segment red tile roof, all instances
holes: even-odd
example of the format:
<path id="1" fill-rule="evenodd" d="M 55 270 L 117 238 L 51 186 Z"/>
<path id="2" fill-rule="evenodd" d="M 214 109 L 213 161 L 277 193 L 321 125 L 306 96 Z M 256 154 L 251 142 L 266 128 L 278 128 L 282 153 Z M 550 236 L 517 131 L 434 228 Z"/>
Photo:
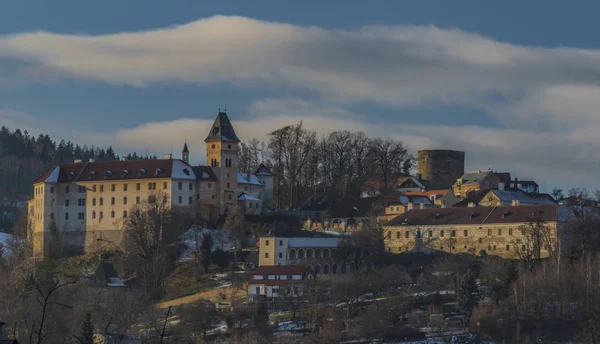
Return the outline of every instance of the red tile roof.
<path id="1" fill-rule="evenodd" d="M 305 273 L 309 268 L 305 265 L 290 265 L 286 266 L 260 266 L 254 271 L 254 275 L 301 275 Z"/>
<path id="2" fill-rule="evenodd" d="M 407 225 L 411 226 L 420 225 L 424 226 L 439 225 L 454 225 L 504 223 L 522 223 L 527 222 L 536 214 L 540 216 L 544 221 L 557 221 L 558 217 L 558 209 L 556 205 L 528 205 L 526 206 L 479 207 L 443 208 L 415 209 L 398 216 L 390 221 L 387 225 Z"/>
<path id="3" fill-rule="evenodd" d="M 403 195 L 410 196 L 425 196 L 429 198 L 432 196 L 437 195 L 445 195 L 445 194 L 450 191 L 446 189 L 443 189 L 439 190 L 419 191 L 415 191 L 403 192 Z"/>

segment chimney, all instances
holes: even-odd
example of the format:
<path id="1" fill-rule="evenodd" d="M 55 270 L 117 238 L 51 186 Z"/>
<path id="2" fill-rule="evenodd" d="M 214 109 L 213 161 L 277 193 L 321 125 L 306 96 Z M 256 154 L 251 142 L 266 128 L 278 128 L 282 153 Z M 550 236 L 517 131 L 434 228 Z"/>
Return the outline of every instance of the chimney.
<path id="1" fill-rule="evenodd" d="M 95 159 L 94 158 L 90 158 L 89 161 L 90 163 L 94 163 L 95 161 Z"/>
<path id="2" fill-rule="evenodd" d="M 473 202 L 469 202 L 468 205 L 469 208 L 475 207 L 475 203 Z"/>
<path id="3" fill-rule="evenodd" d="M 505 189 L 505 183 L 501 182 L 499 183 L 498 184 L 498 190 L 500 191 L 504 191 Z"/>
<path id="4" fill-rule="evenodd" d="M 408 210 L 413 210 L 414 206 L 413 202 L 409 202 L 408 205 Z"/>
<path id="5" fill-rule="evenodd" d="M 75 158 L 74 163 L 82 163 L 82 159 L 76 159 Z"/>
<path id="6" fill-rule="evenodd" d="M 171 160 L 172 158 L 172 154 L 165 154 L 164 157 L 165 160 Z"/>

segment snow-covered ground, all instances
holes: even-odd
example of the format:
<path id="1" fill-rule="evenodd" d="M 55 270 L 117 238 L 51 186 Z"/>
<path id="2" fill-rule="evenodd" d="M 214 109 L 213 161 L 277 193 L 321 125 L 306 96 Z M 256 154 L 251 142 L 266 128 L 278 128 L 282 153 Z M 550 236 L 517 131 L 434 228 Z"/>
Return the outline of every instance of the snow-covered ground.
<path id="1" fill-rule="evenodd" d="M 2 253 L 3 256 L 8 256 L 10 253 L 8 246 L 8 240 L 13 236 L 7 233 L 0 232 L 0 244 L 3 248 L 3 252 Z"/>
<path id="2" fill-rule="evenodd" d="M 199 228 L 194 226 L 187 231 L 187 232 L 183 234 L 183 241 L 188 248 L 182 252 L 180 260 L 185 261 L 190 260 L 194 253 L 197 247 L 201 247 L 203 238 L 205 233 L 210 233 L 213 241 L 212 251 L 220 249 L 224 251 L 232 250 L 235 246 L 235 240 L 231 238 L 228 232 L 221 230 Z"/>

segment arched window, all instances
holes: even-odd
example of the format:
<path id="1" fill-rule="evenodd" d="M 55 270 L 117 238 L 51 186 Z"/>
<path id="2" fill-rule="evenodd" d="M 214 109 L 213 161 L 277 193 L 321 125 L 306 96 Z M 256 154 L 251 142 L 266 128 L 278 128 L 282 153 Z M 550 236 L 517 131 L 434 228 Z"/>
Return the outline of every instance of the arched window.
<path id="1" fill-rule="evenodd" d="M 315 252 L 315 258 L 319 259 L 323 257 L 321 255 L 321 251 L 320 249 L 316 249 Z"/>
<path id="2" fill-rule="evenodd" d="M 353 262 L 350 263 L 349 272 L 355 272 L 355 263 Z"/>
<path id="3" fill-rule="evenodd" d="M 325 258 L 329 258 L 330 257 L 330 253 L 329 249 L 324 249 L 323 253 L 323 257 Z"/>
<path id="4" fill-rule="evenodd" d="M 337 274 L 338 267 L 337 264 L 334 263 L 332 266 L 332 274 Z"/>
<path id="5" fill-rule="evenodd" d="M 296 253 L 295 249 L 291 249 L 293 250 L 290 250 L 289 255 L 289 259 L 296 259 Z"/>
<path id="6" fill-rule="evenodd" d="M 327 264 L 325 264 L 323 268 L 323 274 L 329 274 L 329 265 Z"/>
<path id="7" fill-rule="evenodd" d="M 317 275 L 321 273 L 321 269 L 320 265 L 316 265 L 315 268 L 315 275 Z"/>
<path id="8" fill-rule="evenodd" d="M 306 258 L 309 259 L 313 258 L 313 251 L 312 249 L 308 249 L 306 253 Z"/>
<path id="9" fill-rule="evenodd" d="M 303 249 L 299 249 L 298 254 L 298 259 L 304 259 L 305 257 L 305 253 Z"/>

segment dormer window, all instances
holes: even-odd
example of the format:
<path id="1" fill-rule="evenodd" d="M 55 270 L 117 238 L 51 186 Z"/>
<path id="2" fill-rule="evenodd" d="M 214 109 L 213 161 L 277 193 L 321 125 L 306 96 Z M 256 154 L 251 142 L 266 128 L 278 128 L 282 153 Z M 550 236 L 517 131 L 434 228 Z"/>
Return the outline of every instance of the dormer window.
<path id="1" fill-rule="evenodd" d="M 219 131 L 219 127 L 218 126 L 214 126 L 216 127 L 213 127 L 213 135 L 217 135 Z"/>
<path id="2" fill-rule="evenodd" d="M 124 177 L 125 177 L 129 175 L 129 171 L 128 170 L 124 170 L 121 172 L 121 176 Z"/>
<path id="3" fill-rule="evenodd" d="M 111 170 L 107 170 L 105 173 L 105 177 L 109 177 L 112 176 L 112 172 Z"/>
<path id="4" fill-rule="evenodd" d="M 183 171 L 185 175 L 189 176 L 190 174 L 190 173 L 189 169 L 185 168 L 184 167 Z"/>
<path id="5" fill-rule="evenodd" d="M 160 168 L 157 168 L 155 172 L 156 177 L 157 176 L 163 172 L 164 171 Z"/>
<path id="6" fill-rule="evenodd" d="M 509 212 L 504 212 L 502 216 L 502 218 L 505 218 L 511 215 L 513 213 Z"/>
<path id="7" fill-rule="evenodd" d="M 69 179 L 71 179 L 71 180 L 75 178 L 75 173 L 74 172 L 70 172 L 69 175 Z"/>
<path id="8" fill-rule="evenodd" d="M 138 172 L 138 176 L 140 176 L 140 177 L 144 175 L 145 175 L 146 171 L 144 169 L 140 169 Z"/>
<path id="9" fill-rule="evenodd" d="M 94 177 L 96 176 L 96 172 L 94 171 L 90 171 L 88 175 L 90 178 Z"/>

